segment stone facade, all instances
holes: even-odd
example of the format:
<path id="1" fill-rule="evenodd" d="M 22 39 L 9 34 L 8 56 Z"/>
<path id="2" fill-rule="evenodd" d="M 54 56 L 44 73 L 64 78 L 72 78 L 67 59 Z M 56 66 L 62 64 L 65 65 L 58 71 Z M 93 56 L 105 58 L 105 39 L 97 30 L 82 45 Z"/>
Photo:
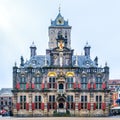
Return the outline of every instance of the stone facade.
<path id="1" fill-rule="evenodd" d="M 0 110 L 5 110 L 3 109 L 10 111 L 12 110 L 13 100 L 12 102 L 13 98 L 12 89 L 10 88 L 2 88 L 0 91 Z"/>
<path id="2" fill-rule="evenodd" d="M 46 51 L 46 55 L 36 55 L 36 47 L 33 42 L 30 48 L 31 53 L 29 61 L 24 62 L 23 56 L 21 58 L 21 62 L 20 67 L 14 66 L 13 69 L 13 87 L 14 101 L 13 112 L 14 116 L 43 116 L 66 115 L 77 116 L 109 116 L 109 104 L 110 96 L 108 87 L 109 73 L 109 68 L 107 64 L 102 68 L 98 66 L 98 60 L 97 56 L 94 60 L 91 60 L 90 53 L 90 47 L 87 42 L 84 48 L 84 55 L 74 55 L 74 51 L 71 47 L 71 26 L 69 26 L 68 21 L 65 21 L 60 12 L 55 19 L 51 21 L 51 25 L 49 27 L 49 41 L 48 45 L 49 47 Z"/>
<path id="3" fill-rule="evenodd" d="M 110 93 L 111 99 L 110 97 L 111 108 L 115 107 L 120 106 L 120 80 L 118 79 L 111 79 L 113 80 L 109 80 L 108 85 L 109 85 Z"/>

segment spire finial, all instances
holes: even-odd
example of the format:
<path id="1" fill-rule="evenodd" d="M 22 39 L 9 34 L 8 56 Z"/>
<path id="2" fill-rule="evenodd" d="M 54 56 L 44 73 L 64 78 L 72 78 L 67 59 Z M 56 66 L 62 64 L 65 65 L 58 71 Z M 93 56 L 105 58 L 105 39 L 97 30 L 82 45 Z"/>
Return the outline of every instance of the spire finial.
<path id="1" fill-rule="evenodd" d="M 76 52 L 76 56 L 75 65 L 78 66 L 78 57 Z"/>
<path id="2" fill-rule="evenodd" d="M 61 7 L 59 3 L 59 14 L 61 11 Z"/>

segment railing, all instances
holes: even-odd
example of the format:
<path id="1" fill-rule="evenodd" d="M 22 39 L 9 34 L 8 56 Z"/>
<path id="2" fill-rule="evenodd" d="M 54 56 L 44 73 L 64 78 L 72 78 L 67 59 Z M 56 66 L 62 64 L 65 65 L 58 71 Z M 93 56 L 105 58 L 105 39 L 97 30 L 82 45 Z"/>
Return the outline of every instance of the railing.
<path id="1" fill-rule="evenodd" d="M 60 93 L 64 93 L 66 91 L 63 89 L 58 89 L 57 92 Z"/>

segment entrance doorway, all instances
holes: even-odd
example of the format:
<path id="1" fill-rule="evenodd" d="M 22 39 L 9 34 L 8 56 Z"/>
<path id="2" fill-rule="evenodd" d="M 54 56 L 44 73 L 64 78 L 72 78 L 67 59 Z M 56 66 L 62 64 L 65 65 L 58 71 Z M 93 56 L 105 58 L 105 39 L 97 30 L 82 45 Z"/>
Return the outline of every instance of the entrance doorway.
<path id="1" fill-rule="evenodd" d="M 64 108 L 64 104 L 63 103 L 59 103 L 59 109 L 63 109 Z"/>

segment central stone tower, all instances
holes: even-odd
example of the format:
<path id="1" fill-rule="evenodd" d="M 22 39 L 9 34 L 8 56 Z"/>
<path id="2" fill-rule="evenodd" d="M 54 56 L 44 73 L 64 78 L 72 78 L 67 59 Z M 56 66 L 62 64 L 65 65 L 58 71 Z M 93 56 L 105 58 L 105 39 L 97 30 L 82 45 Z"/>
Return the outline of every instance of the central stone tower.
<path id="1" fill-rule="evenodd" d="M 55 20 L 51 20 L 51 25 L 49 27 L 49 45 L 48 43 L 49 49 L 53 49 L 53 48 L 57 47 L 57 40 L 56 40 L 60 35 L 66 39 L 67 39 L 67 48 L 69 48 L 70 50 L 71 46 L 71 26 L 69 26 L 68 21 L 64 20 L 64 16 L 63 18 L 60 12 L 60 9 L 59 12 Z"/>

